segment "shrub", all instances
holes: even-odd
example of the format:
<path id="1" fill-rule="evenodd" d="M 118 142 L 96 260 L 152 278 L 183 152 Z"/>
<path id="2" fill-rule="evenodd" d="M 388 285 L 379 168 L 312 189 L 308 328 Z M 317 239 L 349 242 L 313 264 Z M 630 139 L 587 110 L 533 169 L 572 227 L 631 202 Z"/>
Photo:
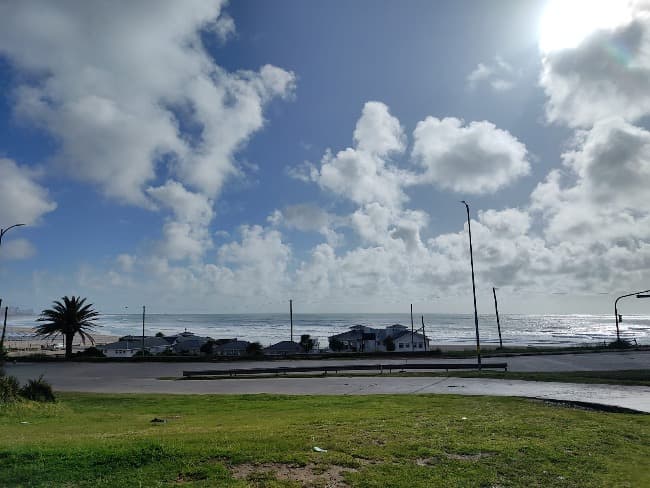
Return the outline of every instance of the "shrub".
<path id="1" fill-rule="evenodd" d="M 329 341 L 329 348 L 333 351 L 338 352 L 344 350 L 345 346 L 343 342 L 336 338 L 330 338 Z"/>
<path id="2" fill-rule="evenodd" d="M 106 357 L 104 353 L 100 350 L 97 348 L 93 346 L 92 346 L 82 351 L 80 351 L 74 354 L 77 357 Z"/>
<path id="3" fill-rule="evenodd" d="M 262 346 L 259 342 L 255 342 L 249 343 L 246 348 L 246 352 L 248 355 L 255 356 L 260 356 L 263 354 L 263 350 Z"/>
<path id="4" fill-rule="evenodd" d="M 43 374 L 37 380 L 31 379 L 24 387 L 20 389 L 20 395 L 27 399 L 42 402 L 54 402 L 55 400 L 51 385 L 43 379 Z"/>
<path id="5" fill-rule="evenodd" d="M 612 342 L 608 344 L 608 348 L 621 349 L 631 348 L 633 347 L 630 341 L 625 339 L 619 339 L 617 340 Z"/>
<path id="6" fill-rule="evenodd" d="M 15 377 L 11 376 L 0 376 L 0 404 L 12 402 L 16 400 L 19 394 L 20 386 L 18 381 Z"/>

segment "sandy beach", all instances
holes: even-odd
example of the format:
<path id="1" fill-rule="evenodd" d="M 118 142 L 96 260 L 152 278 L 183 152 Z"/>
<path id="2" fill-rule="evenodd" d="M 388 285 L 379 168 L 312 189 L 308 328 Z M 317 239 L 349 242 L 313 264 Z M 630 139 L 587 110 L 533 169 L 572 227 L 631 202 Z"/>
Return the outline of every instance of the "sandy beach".
<path id="1" fill-rule="evenodd" d="M 45 338 L 35 336 L 35 329 L 22 327 L 9 327 L 8 325 L 5 340 L 5 346 L 10 357 L 15 356 L 22 356 L 32 354 L 63 355 L 64 351 L 64 343 L 62 335 Z M 118 340 L 118 336 L 99 334 L 91 334 L 96 345 L 100 345 L 110 343 Z M 73 353 L 83 350 L 92 345 L 89 341 L 82 343 L 81 339 L 78 335 L 74 337 L 73 346 Z"/>

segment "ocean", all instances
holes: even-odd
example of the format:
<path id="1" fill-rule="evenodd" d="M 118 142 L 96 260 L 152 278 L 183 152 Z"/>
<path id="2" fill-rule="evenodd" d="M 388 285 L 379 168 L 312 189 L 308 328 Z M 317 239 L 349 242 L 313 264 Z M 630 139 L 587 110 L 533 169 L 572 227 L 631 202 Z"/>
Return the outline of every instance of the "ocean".
<path id="1" fill-rule="evenodd" d="M 616 340 L 614 317 L 610 315 L 506 315 L 500 316 L 503 345 L 560 346 L 594 344 Z M 150 314 L 145 317 L 145 335 L 153 335 L 159 332 L 169 335 L 187 330 L 198 335 L 216 338 L 237 338 L 241 340 L 258 341 L 265 345 L 290 339 L 290 323 L 288 314 Z M 398 323 L 411 327 L 410 314 L 294 314 L 293 326 L 294 340 L 298 341 L 303 333 L 319 340 L 321 348 L 328 345 L 327 337 L 346 331 L 349 327 L 359 324 L 379 328 Z M 475 344 L 474 316 L 469 314 L 424 314 L 425 331 L 432 344 Z M 107 314 L 100 317 L 96 332 L 105 335 L 138 335 L 142 333 L 142 316 L 137 314 Z M 624 316 L 620 328 L 622 337 L 635 340 L 640 344 L 650 344 L 650 316 Z M 479 330 L 481 343 L 485 345 L 499 345 L 499 340 L 496 321 L 494 315 L 479 315 Z M 36 323 L 36 316 L 16 316 L 9 319 L 9 334 L 15 336 L 20 332 L 12 331 L 13 327 L 33 327 Z M 414 319 L 416 329 L 421 327 L 421 315 L 416 315 Z"/>

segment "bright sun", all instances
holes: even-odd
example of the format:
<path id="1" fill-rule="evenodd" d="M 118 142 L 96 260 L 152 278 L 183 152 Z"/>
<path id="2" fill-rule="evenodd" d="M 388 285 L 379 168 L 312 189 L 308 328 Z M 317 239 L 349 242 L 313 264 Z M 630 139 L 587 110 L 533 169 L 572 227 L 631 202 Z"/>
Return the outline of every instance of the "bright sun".
<path id="1" fill-rule="evenodd" d="M 622 24 L 630 17 L 629 3 L 625 0 L 549 0 L 541 19 L 539 35 L 539 46 L 542 52 L 546 52 L 575 47 L 590 34 L 599 29 L 610 29 Z"/>

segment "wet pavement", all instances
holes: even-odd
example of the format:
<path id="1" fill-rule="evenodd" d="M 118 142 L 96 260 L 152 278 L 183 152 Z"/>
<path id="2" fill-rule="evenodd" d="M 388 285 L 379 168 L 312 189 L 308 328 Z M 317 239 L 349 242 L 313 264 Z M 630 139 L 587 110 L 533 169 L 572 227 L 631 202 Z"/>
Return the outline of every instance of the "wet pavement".
<path id="1" fill-rule="evenodd" d="M 42 375 L 56 390 L 113 393 L 228 394 L 249 394 L 258 393 L 336 395 L 400 394 L 448 394 L 513 396 L 599 404 L 624 408 L 650 413 L 650 387 L 539 382 L 477 378 L 429 377 L 349 377 L 333 375 L 314 378 L 258 378 L 254 377 L 212 380 L 177 380 L 160 378 L 179 378 L 184 370 L 221 369 L 231 367 L 265 367 L 336 364 L 333 360 L 311 361 L 267 361 L 219 363 L 29 363 L 6 364 L 6 373 L 17 377 L 22 382 Z M 510 371 L 574 371 L 595 370 L 650 369 L 650 351 L 642 352 L 524 356 L 489 359 L 494 362 L 508 361 Z M 347 364 L 405 363 L 404 359 L 382 360 L 338 361 Z M 425 362 L 421 359 L 409 359 L 408 363 Z M 467 362 L 466 358 L 456 362 Z"/>

